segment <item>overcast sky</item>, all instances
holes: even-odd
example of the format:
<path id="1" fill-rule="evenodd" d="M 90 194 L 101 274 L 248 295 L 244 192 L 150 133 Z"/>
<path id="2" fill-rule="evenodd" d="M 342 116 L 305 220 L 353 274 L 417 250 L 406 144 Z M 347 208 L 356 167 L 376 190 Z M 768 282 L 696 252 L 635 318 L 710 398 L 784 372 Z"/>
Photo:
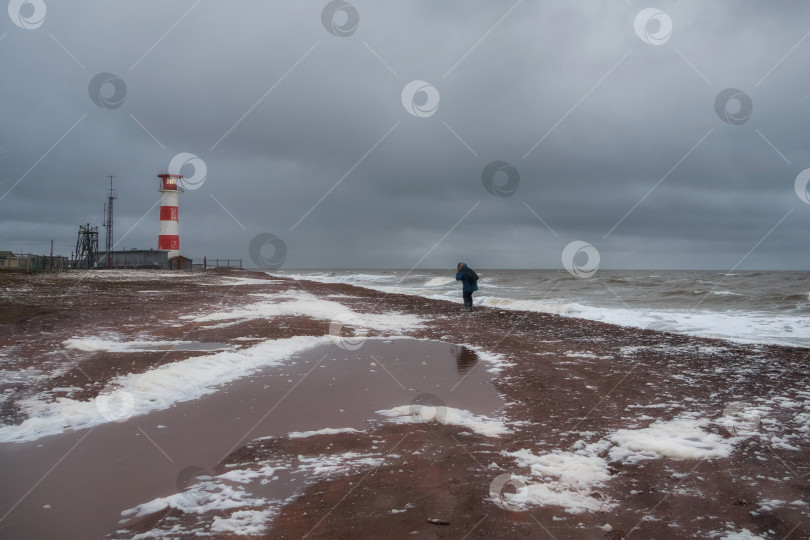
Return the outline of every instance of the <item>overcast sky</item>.
<path id="1" fill-rule="evenodd" d="M 181 173 L 200 181 L 180 196 L 181 253 L 189 257 L 252 258 L 248 248 L 256 235 L 276 235 L 286 246 L 285 268 L 446 268 L 463 259 L 480 268 L 562 268 L 561 253 L 571 241 L 585 241 L 599 251 L 601 268 L 805 269 L 810 263 L 810 207 L 797 193 L 795 179 L 810 163 L 810 5 L 806 2 L 705 1 L 413 1 L 330 3 L 323 1 L 43 1 L 12 0 L 0 28 L 0 93 L 3 129 L 0 133 L 0 249 L 46 253 L 51 238 L 62 255 L 72 252 L 79 224 L 102 225 L 107 175 L 116 175 L 115 239 L 119 248 L 157 248 L 159 172 L 167 172 L 174 157 L 185 152 L 199 157 L 208 173 L 186 164 Z M 488 191 L 481 175 L 493 161 L 503 162 Z M 274 258 L 270 243 L 261 252 L 266 261 Z"/>

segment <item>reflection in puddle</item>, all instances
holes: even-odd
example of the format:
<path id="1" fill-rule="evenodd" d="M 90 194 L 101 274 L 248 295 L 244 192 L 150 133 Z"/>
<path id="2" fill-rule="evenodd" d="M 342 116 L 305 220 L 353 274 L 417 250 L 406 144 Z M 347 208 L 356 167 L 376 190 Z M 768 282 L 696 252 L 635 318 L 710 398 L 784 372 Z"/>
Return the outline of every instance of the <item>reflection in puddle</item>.
<path id="1" fill-rule="evenodd" d="M 478 360 L 477 354 L 471 349 L 467 347 L 454 345 L 452 347 L 453 353 L 456 359 L 456 365 L 459 376 L 463 376 L 470 372 L 470 371 L 476 364 Z"/>

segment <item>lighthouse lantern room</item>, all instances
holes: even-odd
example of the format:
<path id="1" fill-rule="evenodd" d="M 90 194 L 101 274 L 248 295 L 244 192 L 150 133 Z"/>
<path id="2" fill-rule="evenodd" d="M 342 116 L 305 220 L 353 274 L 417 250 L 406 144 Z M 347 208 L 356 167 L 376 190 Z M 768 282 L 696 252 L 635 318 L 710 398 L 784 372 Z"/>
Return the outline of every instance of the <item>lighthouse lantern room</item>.
<path id="1" fill-rule="evenodd" d="M 178 185 L 183 176 L 176 174 L 159 174 L 158 176 L 161 180 L 160 191 L 161 193 L 158 249 L 168 251 L 168 258 L 178 257 L 180 253 L 179 242 L 178 201 L 178 196 L 184 190 Z"/>

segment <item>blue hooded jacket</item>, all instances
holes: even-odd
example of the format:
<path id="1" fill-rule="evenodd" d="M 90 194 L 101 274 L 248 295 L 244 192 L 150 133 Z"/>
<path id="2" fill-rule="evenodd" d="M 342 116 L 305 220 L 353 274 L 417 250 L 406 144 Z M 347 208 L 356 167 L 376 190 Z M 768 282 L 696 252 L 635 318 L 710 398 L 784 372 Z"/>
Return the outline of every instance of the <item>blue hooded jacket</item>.
<path id="1" fill-rule="evenodd" d="M 462 281 L 462 288 L 463 292 L 473 292 L 478 290 L 477 283 L 471 282 L 464 271 L 468 267 L 464 264 L 461 271 L 456 274 L 456 281 Z"/>

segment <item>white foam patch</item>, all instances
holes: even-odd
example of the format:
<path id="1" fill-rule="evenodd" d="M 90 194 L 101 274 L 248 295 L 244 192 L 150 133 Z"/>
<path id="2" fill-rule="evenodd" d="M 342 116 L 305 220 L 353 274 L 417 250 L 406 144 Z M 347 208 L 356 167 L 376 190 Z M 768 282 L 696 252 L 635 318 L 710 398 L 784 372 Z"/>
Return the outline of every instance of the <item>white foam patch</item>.
<path id="1" fill-rule="evenodd" d="M 231 533 L 238 535 L 258 535 L 264 532 L 268 520 L 273 516 L 274 512 L 270 510 L 245 510 L 233 512 L 227 519 L 216 515 L 210 528 L 212 532 Z"/>
<path id="2" fill-rule="evenodd" d="M 459 346 L 465 347 L 475 352 L 479 360 L 486 362 L 492 365 L 492 367 L 488 368 L 486 372 L 495 373 L 499 373 L 506 367 L 514 365 L 514 363 L 508 361 L 504 355 L 490 352 L 482 347 L 468 344 L 463 344 Z"/>
<path id="3" fill-rule="evenodd" d="M 670 421 L 656 421 L 646 428 L 619 430 L 596 442 L 588 444 L 584 439 L 573 444 L 571 452 L 557 450 L 537 456 L 530 449 L 523 449 L 516 452 L 501 452 L 506 456 L 514 458 L 520 467 L 529 467 L 531 472 L 528 476 L 514 476 L 525 482 L 526 488 L 515 493 L 500 493 L 504 501 L 519 508 L 533 505 L 542 506 L 560 506 L 570 513 L 605 511 L 617 506 L 615 502 L 595 492 L 596 488 L 602 488 L 610 478 L 609 461 L 621 461 L 627 464 L 634 464 L 646 459 L 668 458 L 677 459 L 728 458 L 738 438 L 728 439 L 703 430 L 709 423 L 707 419 L 697 419 L 693 414 L 686 413 Z M 763 501 L 763 507 L 769 506 L 783 501 Z"/>
<path id="4" fill-rule="evenodd" d="M 284 283 L 282 280 L 247 278 L 239 277 L 224 276 L 223 278 L 225 281 L 221 284 L 224 286 L 251 285 L 264 285 Z"/>
<path id="5" fill-rule="evenodd" d="M 249 483 L 258 478 L 271 478 L 280 470 L 289 468 L 288 466 L 275 463 L 271 464 L 265 463 L 259 470 L 249 469 L 234 469 L 215 477 L 217 478 L 231 481 L 243 484 Z"/>
<path id="6" fill-rule="evenodd" d="M 416 505 L 412 503 L 407 503 L 404 508 L 398 509 L 394 508 L 390 510 L 389 509 L 389 514 L 395 514 L 407 512 L 409 510 L 415 508 Z"/>
<path id="7" fill-rule="evenodd" d="M 396 331 L 413 330 L 423 327 L 422 319 L 416 315 L 397 313 L 371 314 L 354 312 L 342 304 L 316 296 L 303 291 L 288 291 L 278 294 L 254 294 L 250 296 L 263 298 L 262 301 L 226 311 L 199 315 L 191 315 L 180 317 L 198 322 L 212 322 L 239 319 L 246 320 L 287 316 L 304 316 L 317 319 L 333 321 L 344 321 L 351 326 L 358 326 L 381 331 Z"/>
<path id="8" fill-rule="evenodd" d="M 297 497 L 292 496 L 285 500 L 259 498 L 250 494 L 244 484 L 259 482 L 262 486 L 278 479 L 277 471 L 287 469 L 293 474 L 304 476 L 304 485 L 326 478 L 332 478 L 354 470 L 378 466 L 384 463 L 384 458 L 378 455 L 347 452 L 342 454 L 309 456 L 298 455 L 294 465 L 286 461 L 264 461 L 257 463 L 246 463 L 241 465 L 259 468 L 235 469 L 214 477 L 201 476 L 198 481 L 182 492 L 149 501 L 121 513 L 127 520 L 172 509 L 200 516 L 194 530 L 180 529 L 170 523 L 160 522 L 158 528 L 133 538 L 154 538 L 179 536 L 209 536 L 213 533 L 227 533 L 239 535 L 262 535 L 283 504 Z"/>
<path id="9" fill-rule="evenodd" d="M 0 381 L 6 384 L 19 383 L 24 383 L 27 385 L 32 385 L 39 381 L 47 379 L 49 375 L 41 370 L 32 367 L 28 367 L 21 370 L 0 370 Z"/>
<path id="10" fill-rule="evenodd" d="M 759 506 L 755 513 L 770 512 L 781 507 L 785 504 L 785 501 L 777 499 L 764 499 L 759 502 Z"/>
<path id="11" fill-rule="evenodd" d="M 193 341 L 149 340 L 119 341 L 114 339 L 109 339 L 89 337 L 90 338 L 74 338 L 63 341 L 66 348 L 88 352 L 107 352 L 122 353 L 145 352 L 152 352 L 164 350 L 170 350 L 177 347 L 184 348 L 192 346 L 198 343 Z M 221 347 L 216 349 L 208 349 L 211 350 L 224 350 L 228 347 Z"/>
<path id="12" fill-rule="evenodd" d="M 698 419 L 682 416 L 670 421 L 656 421 L 646 428 L 635 430 L 625 429 L 616 431 L 608 439 L 618 445 L 610 451 L 611 460 L 632 463 L 645 459 L 664 457 L 675 459 L 692 459 L 725 458 L 729 456 L 733 448 L 732 442 L 717 434 L 706 432 L 702 428 L 709 424 L 708 419 Z"/>
<path id="13" fill-rule="evenodd" d="M 300 432 L 290 432 L 287 436 L 292 439 L 301 438 L 306 438 L 321 435 L 333 435 L 343 433 L 362 433 L 362 431 L 354 428 L 324 428 L 319 430 Z"/>
<path id="14" fill-rule="evenodd" d="M 471 412 L 450 407 L 434 407 L 419 405 L 405 405 L 386 410 L 377 411 L 375 413 L 391 418 L 393 422 L 402 424 L 435 422 L 446 425 L 454 425 L 464 427 L 478 434 L 490 437 L 498 437 L 511 431 L 502 421 L 484 416 L 475 415 Z"/>
<path id="15" fill-rule="evenodd" d="M 263 506 L 267 504 L 266 500 L 251 497 L 241 486 L 231 486 L 222 482 L 211 479 L 196 483 L 183 492 L 173 494 L 166 497 L 161 497 L 122 512 L 121 516 L 137 518 L 169 509 L 176 509 L 188 514 L 202 514 L 213 511 L 223 511 L 235 508 L 243 508 L 247 506 Z"/>
<path id="16" fill-rule="evenodd" d="M 555 451 L 537 456 L 527 449 L 523 449 L 516 452 L 504 452 L 503 455 L 515 458 L 519 466 L 531 468 L 530 476 L 523 478 L 526 484 L 525 498 L 522 502 L 523 505 L 549 506 L 550 505 L 563 507 L 567 513 L 576 514 L 586 512 L 606 511 L 615 507 L 615 503 L 608 499 L 596 496 L 595 489 L 603 486 L 611 477 L 606 460 L 599 456 L 609 446 L 603 441 L 586 445 L 582 444 L 572 452 Z"/>
<path id="17" fill-rule="evenodd" d="M 340 472 L 344 472 L 356 468 L 375 467 L 381 465 L 385 460 L 380 457 L 375 457 L 354 452 L 347 452 L 343 454 L 333 455 L 323 455 L 312 457 L 299 456 L 299 462 L 298 471 L 303 472 L 318 477 L 331 477 Z"/>
<path id="18" fill-rule="evenodd" d="M 720 540 L 763 540 L 763 537 L 756 534 L 744 528 L 737 532 L 729 532 L 722 536 Z"/>
<path id="19" fill-rule="evenodd" d="M 609 355 L 605 356 L 600 356 L 593 353 L 589 351 L 579 351 L 581 352 L 573 351 L 567 351 L 564 355 L 565 357 L 574 358 L 602 359 L 612 359 L 613 357 Z"/>
<path id="20" fill-rule="evenodd" d="M 266 464 L 258 470 L 235 470 L 215 477 L 200 476 L 195 483 L 182 492 L 158 498 L 121 512 L 124 519 L 119 523 L 124 523 L 132 519 L 171 509 L 200 516 L 214 513 L 212 522 L 203 517 L 199 518 L 193 529 L 185 529 L 178 525 L 173 525 L 165 521 L 159 522 L 156 528 L 131 538 L 158 538 L 179 536 L 210 536 L 210 532 L 224 532 L 240 535 L 253 535 L 260 534 L 265 530 L 268 523 L 278 512 L 284 501 L 266 499 L 253 496 L 241 485 L 232 485 L 232 481 L 243 485 L 257 478 L 270 479 L 275 477 L 277 471 L 288 467 L 276 464 L 272 466 Z M 129 532 L 125 530 L 117 533 Z"/>
<path id="21" fill-rule="evenodd" d="M 162 365 L 144 373 L 115 377 L 108 386 L 108 392 L 125 397 L 131 408 L 131 416 L 139 416 L 154 410 L 166 409 L 175 403 L 192 400 L 211 393 L 219 386 L 247 375 L 261 368 L 279 364 L 295 353 L 332 342 L 328 336 L 318 337 L 299 336 L 290 338 L 266 341 L 238 351 L 226 351 Z M 45 402 L 35 398 L 18 402 L 29 417 L 22 424 L 0 427 L 0 442 L 19 442 L 35 440 L 45 436 L 57 434 L 70 429 L 83 429 L 111 421 L 96 401 L 79 401 L 67 398 L 59 398 L 51 402 Z"/>
<path id="22" fill-rule="evenodd" d="M 212 277 L 218 280 L 222 276 L 201 274 L 197 272 L 183 272 L 160 270 L 131 270 L 119 269 L 113 270 L 88 269 L 77 272 L 65 272 L 60 274 L 60 279 L 71 279 L 79 281 L 113 281 L 117 282 L 128 281 L 154 281 L 158 280 L 167 282 L 176 281 L 180 279 L 198 280 L 204 278 Z"/>

